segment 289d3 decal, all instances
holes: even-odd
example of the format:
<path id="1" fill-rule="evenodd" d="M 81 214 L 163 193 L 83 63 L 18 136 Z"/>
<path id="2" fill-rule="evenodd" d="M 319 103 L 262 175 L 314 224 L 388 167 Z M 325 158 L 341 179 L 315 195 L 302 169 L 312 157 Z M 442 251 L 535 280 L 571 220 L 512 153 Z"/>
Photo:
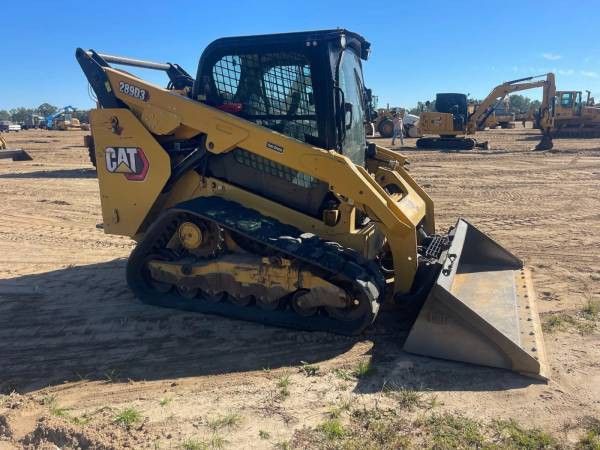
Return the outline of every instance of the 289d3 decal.
<path id="1" fill-rule="evenodd" d="M 122 173 L 129 181 L 143 181 L 147 175 L 149 163 L 142 149 L 135 147 L 107 147 L 105 150 L 105 158 L 107 171 L 111 173 Z"/>
<path id="2" fill-rule="evenodd" d="M 122 81 L 119 81 L 119 90 L 120 92 L 135 98 L 143 101 L 147 101 L 149 96 L 146 90 Z"/>

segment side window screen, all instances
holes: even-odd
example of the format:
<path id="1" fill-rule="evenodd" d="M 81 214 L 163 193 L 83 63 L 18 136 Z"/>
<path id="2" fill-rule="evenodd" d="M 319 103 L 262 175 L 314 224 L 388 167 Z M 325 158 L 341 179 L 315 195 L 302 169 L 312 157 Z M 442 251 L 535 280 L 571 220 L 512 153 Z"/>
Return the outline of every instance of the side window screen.
<path id="1" fill-rule="evenodd" d="M 292 53 L 269 53 L 267 54 L 245 54 L 224 56 L 213 67 L 212 73 L 216 95 L 212 100 L 218 104 L 236 103 L 242 108 L 239 115 L 258 124 L 306 142 L 309 137 L 318 137 L 317 119 L 314 103 L 312 80 L 310 66 L 304 55 Z"/>
<path id="2" fill-rule="evenodd" d="M 213 79 L 220 96 L 230 102 L 232 101 L 238 89 L 240 78 L 240 58 L 235 55 L 230 55 L 222 58 L 213 68 Z"/>
<path id="3" fill-rule="evenodd" d="M 235 160 L 240 163 L 257 170 L 282 179 L 299 186 L 306 188 L 311 188 L 316 184 L 317 180 L 309 175 L 295 170 L 242 149 L 235 149 L 233 152 Z"/>
<path id="4" fill-rule="evenodd" d="M 569 93 L 563 93 L 561 97 L 561 106 L 566 108 L 570 108 L 572 105 L 571 94 Z"/>

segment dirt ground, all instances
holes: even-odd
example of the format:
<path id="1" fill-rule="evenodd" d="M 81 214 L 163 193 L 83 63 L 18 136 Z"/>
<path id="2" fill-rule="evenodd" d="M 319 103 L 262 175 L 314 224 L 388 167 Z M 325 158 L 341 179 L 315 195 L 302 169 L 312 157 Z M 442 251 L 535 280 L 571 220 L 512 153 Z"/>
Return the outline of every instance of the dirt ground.
<path id="1" fill-rule="evenodd" d="M 412 174 L 434 199 L 438 228 L 446 229 L 461 215 L 523 259 L 532 268 L 539 310 L 546 327 L 545 339 L 552 379 L 546 384 L 508 372 L 408 355 L 401 350 L 403 335 L 381 326 L 356 339 L 320 333 L 297 332 L 209 316 L 150 307 L 139 303 L 128 290 L 124 275 L 125 260 L 134 245 L 129 239 L 106 235 L 95 226 L 102 222 L 97 182 L 82 143 L 84 132 L 23 131 L 5 136 L 10 146 L 27 149 L 34 161 L 25 162 L 0 161 L 0 449 L 25 448 L 224 448 L 290 448 L 299 429 L 319 426 L 337 405 L 397 408 L 397 400 L 386 394 L 386 384 L 420 392 L 430 406 L 401 414 L 421 416 L 436 413 L 461 414 L 484 422 L 512 418 L 523 426 L 543 428 L 566 444 L 575 442 L 582 432 L 580 425 L 591 417 L 600 418 L 600 319 L 593 306 L 600 296 L 600 139 L 556 140 L 553 152 L 531 152 L 539 136 L 534 129 L 484 131 L 477 138 L 490 140 L 492 150 L 451 153 L 414 150 L 414 140 L 406 139 Z M 370 360 L 372 370 L 360 370 Z"/>

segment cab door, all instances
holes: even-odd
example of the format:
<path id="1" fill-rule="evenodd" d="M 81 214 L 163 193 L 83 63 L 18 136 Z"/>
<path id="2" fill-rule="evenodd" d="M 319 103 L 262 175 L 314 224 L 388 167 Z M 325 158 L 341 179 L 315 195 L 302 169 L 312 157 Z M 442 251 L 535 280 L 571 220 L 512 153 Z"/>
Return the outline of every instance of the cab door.
<path id="1" fill-rule="evenodd" d="M 364 124 L 365 118 L 365 108 L 364 89 L 361 64 L 358 55 L 351 49 L 347 48 L 341 52 L 338 68 L 337 77 L 337 82 L 340 93 L 339 104 L 340 123 L 343 129 L 341 130 L 342 140 L 341 145 L 343 154 L 350 158 L 356 165 L 364 165 L 365 160 L 366 137 Z"/>

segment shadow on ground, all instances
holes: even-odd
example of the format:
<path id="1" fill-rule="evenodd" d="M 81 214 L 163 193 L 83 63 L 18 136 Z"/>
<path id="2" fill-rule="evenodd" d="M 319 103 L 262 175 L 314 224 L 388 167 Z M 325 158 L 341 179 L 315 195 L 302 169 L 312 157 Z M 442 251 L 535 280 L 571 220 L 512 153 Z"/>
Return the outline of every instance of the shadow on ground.
<path id="1" fill-rule="evenodd" d="M 415 355 L 402 351 L 402 347 L 405 337 L 400 335 L 398 340 L 374 338 L 374 343 L 370 351 L 371 363 L 371 373 L 359 379 L 354 392 L 363 394 L 368 393 L 389 392 L 407 389 L 426 392 L 449 391 L 495 391 L 515 389 L 543 382 L 505 370 L 491 368 Z"/>
<path id="2" fill-rule="evenodd" d="M 591 140 L 596 139 L 599 137 L 585 136 L 553 136 L 553 140 L 555 140 L 559 142 L 564 139 L 576 139 Z M 541 138 L 541 134 L 536 134 L 532 135 L 527 135 L 517 139 L 515 140 L 519 141 L 539 141 Z"/>
<path id="3" fill-rule="evenodd" d="M 75 178 L 96 178 L 97 174 L 95 169 L 65 169 L 63 170 L 58 170 L 40 171 L 17 173 L 0 174 L 0 179 L 27 179 L 50 178 L 64 179 Z"/>
<path id="4" fill-rule="evenodd" d="M 74 267 L 0 281 L 0 392 L 24 392 L 67 381 L 90 380 L 150 380 L 257 370 L 326 360 L 344 353 L 353 347 L 357 339 L 325 333 L 298 332 L 214 316 L 184 312 L 142 304 L 131 294 L 125 280 L 125 260 L 114 260 L 104 263 Z"/>
<path id="5" fill-rule="evenodd" d="M 409 325 L 403 322 L 391 311 L 383 313 L 375 326 L 364 337 L 352 338 L 321 332 L 301 332 L 196 313 L 191 313 L 144 305 L 134 298 L 125 282 L 125 261 L 121 259 L 97 264 L 73 267 L 0 281 L 0 392 L 25 392 L 68 381 L 91 380 L 153 380 L 249 371 L 308 363 L 318 363 L 346 353 L 359 341 L 369 339 L 374 343 L 370 351 L 375 373 L 358 381 L 356 392 L 375 392 L 391 381 L 395 384 L 435 390 L 488 390 L 509 389 L 530 384 L 531 380 L 506 372 L 440 361 L 409 355 L 401 350 Z"/>
<path id="6" fill-rule="evenodd" d="M 525 135 L 522 137 L 516 139 L 516 141 L 540 141 L 542 137 L 542 135 L 540 134 L 534 134 L 532 135 Z"/>

